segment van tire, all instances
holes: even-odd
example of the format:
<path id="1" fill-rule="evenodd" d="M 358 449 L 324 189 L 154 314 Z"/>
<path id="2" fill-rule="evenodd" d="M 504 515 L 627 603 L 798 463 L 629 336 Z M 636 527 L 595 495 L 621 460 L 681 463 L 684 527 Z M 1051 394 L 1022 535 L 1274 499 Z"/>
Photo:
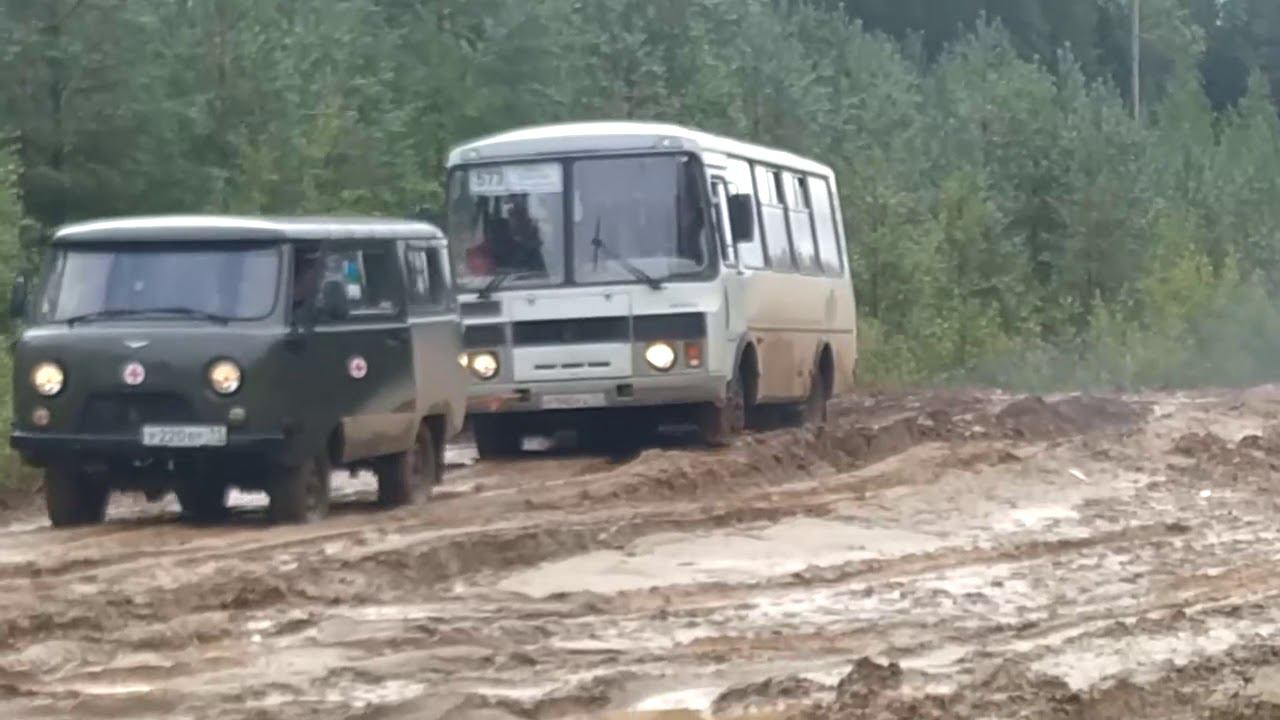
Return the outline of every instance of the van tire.
<path id="1" fill-rule="evenodd" d="M 197 522 L 214 522 L 226 519 L 229 514 L 227 503 L 227 484 L 212 478 L 195 478 L 176 487 L 174 491 L 178 499 L 183 515 Z"/>
<path id="2" fill-rule="evenodd" d="M 417 504 L 424 501 L 429 495 L 431 488 L 441 483 L 443 472 L 443 464 L 438 444 L 430 427 L 425 422 L 419 426 L 413 447 L 407 451 L 381 458 L 373 465 L 378 481 L 378 503 L 386 508 Z"/>
<path id="3" fill-rule="evenodd" d="M 78 470 L 62 465 L 56 465 L 48 467 L 44 474 L 44 492 L 48 516 L 54 528 L 70 527 L 100 523 L 104 521 L 109 500 L 109 487 L 104 483 L 95 483 Z"/>
<path id="4" fill-rule="evenodd" d="M 279 468 L 268 489 L 269 500 L 268 515 L 271 521 L 278 523 L 298 524 L 318 521 L 328 514 L 330 502 L 330 468 L 326 458 L 319 456 L 307 460 L 297 466 Z"/>
<path id="5" fill-rule="evenodd" d="M 723 447 L 731 444 L 734 438 L 745 430 L 747 412 L 742 375 L 740 371 L 728 382 L 726 396 L 722 404 L 708 403 L 700 407 L 698 422 L 700 434 L 705 443 L 713 447 Z"/>
<path id="6" fill-rule="evenodd" d="M 510 419 L 499 415 L 472 416 L 472 430 L 478 454 L 481 459 L 497 459 L 511 457 L 519 454 L 521 450 L 522 434 L 518 425 Z"/>

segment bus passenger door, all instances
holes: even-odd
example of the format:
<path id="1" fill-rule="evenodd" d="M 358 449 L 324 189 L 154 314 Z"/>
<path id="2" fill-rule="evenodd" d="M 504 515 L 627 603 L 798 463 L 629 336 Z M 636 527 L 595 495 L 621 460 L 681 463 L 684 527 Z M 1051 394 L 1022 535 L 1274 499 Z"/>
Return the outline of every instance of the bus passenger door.
<path id="1" fill-rule="evenodd" d="M 727 181 L 723 177 L 712 175 L 712 185 L 713 223 L 716 239 L 719 244 L 723 268 L 721 279 L 724 307 L 725 351 L 723 367 L 727 375 L 733 371 L 737 348 L 747 328 L 747 320 L 743 301 L 744 285 L 744 271 L 739 260 L 736 246 L 733 239 L 728 206 Z"/>

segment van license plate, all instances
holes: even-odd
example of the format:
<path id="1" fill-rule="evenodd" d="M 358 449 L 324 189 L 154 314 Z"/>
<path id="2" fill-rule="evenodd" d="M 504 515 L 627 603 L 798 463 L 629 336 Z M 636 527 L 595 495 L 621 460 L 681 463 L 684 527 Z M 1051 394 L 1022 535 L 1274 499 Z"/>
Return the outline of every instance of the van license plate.
<path id="1" fill-rule="evenodd" d="M 227 427 L 222 425 L 147 425 L 142 427 L 142 445 L 153 447 L 220 447 L 227 445 Z"/>
<path id="2" fill-rule="evenodd" d="M 542 398 L 541 405 L 542 409 L 572 409 L 602 407 L 606 405 L 605 393 L 583 393 L 577 394 L 547 395 Z"/>

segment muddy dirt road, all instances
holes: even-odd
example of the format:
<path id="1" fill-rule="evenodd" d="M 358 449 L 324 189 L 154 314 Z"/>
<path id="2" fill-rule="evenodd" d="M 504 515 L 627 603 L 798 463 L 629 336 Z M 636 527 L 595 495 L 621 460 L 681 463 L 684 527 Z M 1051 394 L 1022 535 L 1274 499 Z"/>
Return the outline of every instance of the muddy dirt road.
<path id="1" fill-rule="evenodd" d="M 1217 718 L 1280 717 L 1280 387 L 1242 391 L 1119 398 L 1016 398 L 975 392 L 842 400 L 825 431 L 785 430 L 753 436 L 724 451 L 668 446 L 622 461 L 571 454 L 545 454 L 507 463 L 458 465 L 427 507 L 375 513 L 368 478 L 340 478 L 346 506 L 327 522 L 305 527 L 269 527 L 248 496 L 231 523 L 217 527 L 186 526 L 172 509 L 116 499 L 109 524 L 54 533 L 33 509 L 0 514 L 0 718 L 545 718 L 579 716 L 615 718 Z"/>

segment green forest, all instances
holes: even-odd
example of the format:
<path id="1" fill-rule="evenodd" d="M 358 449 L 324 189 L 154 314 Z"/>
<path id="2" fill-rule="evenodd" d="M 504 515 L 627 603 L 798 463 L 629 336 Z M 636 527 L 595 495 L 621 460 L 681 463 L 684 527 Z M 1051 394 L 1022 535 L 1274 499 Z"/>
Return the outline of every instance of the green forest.
<path id="1" fill-rule="evenodd" d="M 403 216 L 440 203 L 444 152 L 461 140 L 522 124 L 609 118 L 669 120 L 778 146 L 823 159 L 838 172 L 861 318 L 861 380 L 870 387 L 922 383 L 983 383 L 1023 389 L 1078 387 L 1103 389 L 1248 383 L 1280 378 L 1280 186 L 1280 3 L 1273 0 L 1142 0 L 1140 117 L 1135 119 L 1130 58 L 1131 0 L 109 0 L 0 0 L 0 284 L 37 255 L 51 228 L 78 218 L 148 212 L 376 213 Z"/>

